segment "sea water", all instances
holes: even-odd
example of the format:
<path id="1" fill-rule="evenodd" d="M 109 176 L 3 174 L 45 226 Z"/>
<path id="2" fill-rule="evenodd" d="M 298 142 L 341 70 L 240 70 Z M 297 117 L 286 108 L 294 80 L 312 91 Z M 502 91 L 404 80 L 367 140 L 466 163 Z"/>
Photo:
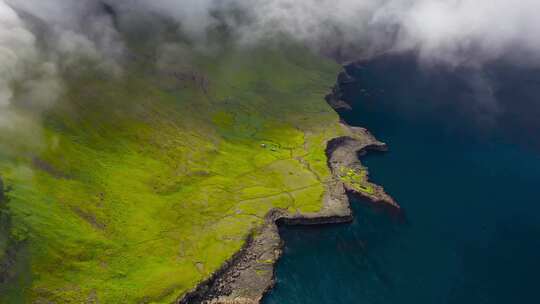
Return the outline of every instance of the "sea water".
<path id="1" fill-rule="evenodd" d="M 379 139 L 388 143 L 390 152 L 366 155 L 361 161 L 370 168 L 370 180 L 383 186 L 404 209 L 402 218 L 358 200 L 352 202 L 355 220 L 350 224 L 309 227 L 281 227 L 280 232 L 285 242 L 284 255 L 277 265 L 277 286 L 265 297 L 264 304 L 412 303 L 424 304 L 540 303 L 540 144 L 540 73 L 531 69 L 507 67 L 503 64 L 482 69 L 449 69 L 445 67 L 428 67 L 418 64 L 413 56 L 382 58 L 347 69 L 358 81 L 345 87 L 345 98 L 353 104 L 353 110 L 340 113 L 349 124 L 366 127 Z"/>

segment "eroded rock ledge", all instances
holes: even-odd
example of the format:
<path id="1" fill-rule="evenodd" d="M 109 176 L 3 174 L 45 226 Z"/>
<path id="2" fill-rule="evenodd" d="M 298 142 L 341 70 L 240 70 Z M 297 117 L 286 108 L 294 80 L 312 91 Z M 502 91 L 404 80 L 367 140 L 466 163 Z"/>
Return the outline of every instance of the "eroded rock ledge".
<path id="1" fill-rule="evenodd" d="M 283 243 L 279 236 L 278 225 L 314 225 L 350 222 L 353 218 L 348 195 L 361 197 L 381 206 L 399 210 L 399 206 L 391 196 L 387 194 L 381 186 L 372 183 L 367 180 L 368 174 L 367 168 L 362 165 L 358 157 L 370 151 L 387 151 L 387 145 L 377 140 L 364 128 L 354 127 L 341 123 L 348 135 L 330 140 L 327 144 L 326 152 L 328 160 L 328 165 L 332 173 L 332 180 L 328 183 L 322 210 L 316 213 L 302 214 L 291 214 L 284 210 L 274 209 L 267 214 L 264 225 L 252 233 L 246 241 L 245 246 L 218 270 L 214 275 L 177 301 L 177 304 L 258 304 L 266 293 L 274 286 L 274 267 L 282 252 Z M 341 73 L 338 79 L 338 84 L 327 97 L 327 101 L 334 109 L 346 107 L 342 101 L 339 87 L 342 81 L 350 81 L 346 73 Z M 362 172 L 365 176 L 365 183 L 361 189 L 343 178 L 343 167 L 352 172 Z"/>

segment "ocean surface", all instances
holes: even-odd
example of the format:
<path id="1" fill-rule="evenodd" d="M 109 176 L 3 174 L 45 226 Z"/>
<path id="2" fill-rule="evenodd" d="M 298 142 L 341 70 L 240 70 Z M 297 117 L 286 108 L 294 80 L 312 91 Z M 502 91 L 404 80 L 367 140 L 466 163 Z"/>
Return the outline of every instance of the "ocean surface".
<path id="1" fill-rule="evenodd" d="M 353 105 L 353 111 L 340 113 L 349 124 L 366 127 L 381 140 L 389 144 L 390 152 L 370 154 L 361 159 L 369 167 L 371 180 L 385 187 L 404 209 L 402 218 L 381 210 L 375 210 L 363 201 L 353 201 L 354 223 L 313 227 L 280 227 L 285 244 L 284 254 L 277 266 L 277 286 L 265 299 L 264 304 L 335 304 L 344 303 L 389 304 L 402 303 L 427 304 L 540 303 L 540 97 L 540 72 L 524 67 L 514 68 L 501 63 L 489 66 L 482 70 L 419 66 L 413 56 L 379 58 L 347 69 L 358 81 L 345 87 L 346 97 Z"/>

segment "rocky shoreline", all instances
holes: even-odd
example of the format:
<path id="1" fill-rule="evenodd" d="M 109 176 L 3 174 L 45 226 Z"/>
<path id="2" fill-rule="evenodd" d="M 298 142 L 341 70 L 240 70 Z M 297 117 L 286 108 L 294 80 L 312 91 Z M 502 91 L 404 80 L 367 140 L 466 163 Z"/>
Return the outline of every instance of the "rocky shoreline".
<path id="1" fill-rule="evenodd" d="M 260 303 L 263 297 L 275 284 L 274 266 L 282 253 L 283 242 L 279 236 L 278 225 L 312 225 L 331 224 L 349 222 L 353 219 L 352 211 L 350 207 L 349 196 L 358 196 L 384 208 L 389 208 L 399 211 L 400 207 L 391 196 L 387 194 L 381 186 L 373 184 L 367 181 L 370 191 L 360 191 L 344 181 L 340 176 L 341 167 L 364 171 L 367 179 L 368 174 L 367 168 L 363 167 L 358 157 L 370 151 L 387 151 L 387 145 L 377 140 L 364 128 L 349 126 L 342 122 L 342 126 L 348 135 L 330 140 L 327 144 L 326 152 L 328 161 L 328 165 L 332 173 L 332 179 L 327 185 L 327 191 L 323 200 L 323 208 L 318 213 L 302 214 L 291 214 L 284 210 L 274 209 L 267 214 L 264 224 L 250 235 L 246 241 L 244 247 L 208 279 L 202 282 L 193 290 L 176 301 L 177 304 L 255 304 Z M 340 86 L 354 80 L 344 71 L 339 74 L 337 83 L 325 100 L 335 109 L 347 109 L 351 107 L 342 100 Z"/>

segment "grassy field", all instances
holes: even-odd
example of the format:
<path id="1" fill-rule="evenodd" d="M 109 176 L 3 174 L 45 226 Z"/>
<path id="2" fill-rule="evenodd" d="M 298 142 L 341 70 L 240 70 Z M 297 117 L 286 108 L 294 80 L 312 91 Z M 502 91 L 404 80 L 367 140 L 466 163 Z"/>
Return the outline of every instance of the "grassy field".
<path id="1" fill-rule="evenodd" d="M 339 168 L 339 179 L 347 185 L 356 191 L 365 193 L 370 194 L 374 194 L 375 192 L 373 185 L 369 183 L 367 176 L 367 172 L 365 169 L 351 168 L 345 167 L 343 166 Z"/>
<path id="2" fill-rule="evenodd" d="M 181 43 L 171 47 L 169 51 L 173 56 L 163 65 L 141 48 L 133 51 L 121 77 L 114 77 L 83 65 L 76 71 L 66 71 L 67 91 L 29 134 L 14 136 L 7 132 L 0 135 L 0 174 L 9 190 L 7 207 L 11 222 L 9 229 L 0 229 L 0 259 L 11 241 L 16 248 L 9 280 L 0 285 L 0 303 L 169 303 L 189 290 L 217 269 L 240 248 L 250 231 L 262 223 L 264 215 L 273 207 L 285 208 L 292 212 L 313 212 L 320 209 L 325 188 L 324 184 L 330 177 L 324 152 L 327 140 L 342 135 L 337 115 L 325 102 L 324 97 L 334 83 L 339 66 L 300 47 L 288 44 L 238 49 L 231 46 L 222 46 L 211 52 L 202 52 Z"/>

